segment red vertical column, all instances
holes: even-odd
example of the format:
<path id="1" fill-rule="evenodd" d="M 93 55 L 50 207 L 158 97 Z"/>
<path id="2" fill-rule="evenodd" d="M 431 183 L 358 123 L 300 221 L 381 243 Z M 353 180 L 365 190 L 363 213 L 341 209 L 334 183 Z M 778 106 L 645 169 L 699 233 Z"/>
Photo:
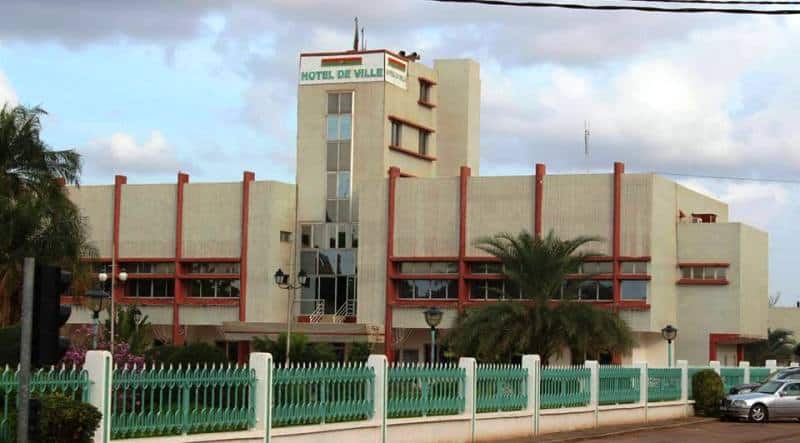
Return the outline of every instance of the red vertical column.
<path id="1" fill-rule="evenodd" d="M 465 277 L 468 271 L 466 261 L 465 263 L 466 251 L 467 221 L 467 211 L 468 183 L 471 173 L 471 169 L 467 166 L 460 167 L 460 187 L 459 193 L 460 197 L 459 208 L 459 235 L 458 258 L 458 305 L 459 311 L 463 310 L 468 298 L 467 287 Z"/>
<path id="2" fill-rule="evenodd" d="M 400 170 L 396 167 L 389 168 L 388 191 L 387 229 L 386 286 L 385 321 L 384 331 L 385 353 L 388 361 L 394 361 L 393 336 L 393 314 L 392 310 L 395 299 L 395 287 L 392 278 L 394 275 L 394 265 L 391 260 L 394 254 L 395 207 L 395 199 L 397 178 L 400 176 Z"/>
<path id="3" fill-rule="evenodd" d="M 179 171 L 177 178 L 176 199 L 175 254 L 174 261 L 175 272 L 174 283 L 173 311 L 172 326 L 172 336 L 173 344 L 178 345 L 183 345 L 185 337 L 180 334 L 180 305 L 184 303 L 184 298 L 183 282 L 181 278 L 183 273 L 181 265 L 183 239 L 183 218 L 184 196 L 184 186 L 189 180 L 189 175 Z"/>
<path id="4" fill-rule="evenodd" d="M 613 296 L 614 304 L 618 306 L 621 302 L 620 281 L 620 266 L 621 244 L 621 195 L 622 177 L 624 173 L 624 164 L 621 162 L 614 162 L 613 190 L 613 232 L 612 236 L 613 280 Z"/>
<path id="5" fill-rule="evenodd" d="M 535 191 L 534 212 L 534 234 L 538 237 L 540 237 L 542 233 L 542 212 L 543 190 L 543 181 L 546 174 L 546 165 L 537 163 L 535 166 L 535 186 L 534 193 Z"/>
<path id="6" fill-rule="evenodd" d="M 122 186 L 127 184 L 127 177 L 122 175 L 116 175 L 114 185 L 114 202 L 113 225 L 112 243 L 113 253 L 113 262 L 115 263 L 117 268 L 110 271 L 114 274 L 112 278 L 116 278 L 119 271 L 119 247 L 120 231 L 121 209 L 121 196 Z M 123 294 L 123 289 L 121 285 L 115 285 L 113 294 L 112 295 L 117 303 L 119 302 Z"/>
<path id="7" fill-rule="evenodd" d="M 255 180 L 255 173 L 250 171 L 243 172 L 242 199 L 241 224 L 240 267 L 240 284 L 239 307 L 239 322 L 246 322 L 247 281 L 248 275 L 248 250 L 249 228 L 250 192 L 252 182 Z M 249 352 L 249 342 L 243 341 L 238 342 L 238 355 L 239 363 L 245 363 L 245 359 Z"/>

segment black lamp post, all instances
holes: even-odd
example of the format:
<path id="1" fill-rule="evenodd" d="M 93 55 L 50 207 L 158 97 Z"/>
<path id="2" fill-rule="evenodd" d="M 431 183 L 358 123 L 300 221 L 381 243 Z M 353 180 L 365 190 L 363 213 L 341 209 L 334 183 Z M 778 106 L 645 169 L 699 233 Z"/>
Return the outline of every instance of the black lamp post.
<path id="1" fill-rule="evenodd" d="M 274 280 L 277 286 L 288 291 L 289 295 L 288 299 L 287 322 L 286 351 L 285 364 L 289 365 L 290 361 L 291 326 L 292 308 L 294 303 L 293 296 L 294 290 L 306 286 L 308 279 L 307 274 L 301 269 L 297 275 L 297 280 L 295 284 L 289 283 L 289 275 L 284 273 L 280 268 L 274 273 Z"/>
<path id="2" fill-rule="evenodd" d="M 431 330 L 431 349 L 430 353 L 431 363 L 435 363 L 436 353 L 435 349 L 436 347 L 436 329 L 442 320 L 443 312 L 439 309 L 435 307 L 432 307 L 424 311 L 425 320 Z"/>
<path id="3" fill-rule="evenodd" d="M 670 324 L 666 325 L 661 331 L 662 336 L 668 343 L 668 367 L 672 367 L 672 342 L 676 337 L 679 330 Z"/>
<path id="4" fill-rule="evenodd" d="M 93 349 L 96 349 L 99 325 L 99 313 L 107 307 L 110 297 L 108 293 L 99 289 L 91 289 L 86 292 L 86 307 L 93 313 L 92 317 L 94 321 L 94 326 Z"/>

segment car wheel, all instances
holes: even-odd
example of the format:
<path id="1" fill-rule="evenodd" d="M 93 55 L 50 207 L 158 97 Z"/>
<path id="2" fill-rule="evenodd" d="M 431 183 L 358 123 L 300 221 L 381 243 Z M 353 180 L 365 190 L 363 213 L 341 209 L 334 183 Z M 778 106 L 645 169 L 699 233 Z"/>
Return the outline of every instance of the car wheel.
<path id="1" fill-rule="evenodd" d="M 749 421 L 757 423 L 763 423 L 767 421 L 768 417 L 768 412 L 767 407 L 761 404 L 757 404 L 752 406 L 749 413 Z"/>

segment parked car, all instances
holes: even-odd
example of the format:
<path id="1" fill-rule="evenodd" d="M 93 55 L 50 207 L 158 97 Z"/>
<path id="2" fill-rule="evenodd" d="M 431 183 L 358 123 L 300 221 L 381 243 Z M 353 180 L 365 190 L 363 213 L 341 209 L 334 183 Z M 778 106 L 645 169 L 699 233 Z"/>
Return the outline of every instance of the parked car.
<path id="1" fill-rule="evenodd" d="M 772 381 L 796 380 L 800 380 L 800 367 L 792 367 L 773 372 L 766 378 L 767 379 L 754 381 L 750 383 L 738 385 L 731 388 L 728 393 L 732 395 L 752 392 L 765 383 Z"/>
<path id="2" fill-rule="evenodd" d="M 752 422 L 763 423 L 770 419 L 781 418 L 800 418 L 800 379 L 787 379 L 781 380 L 768 381 L 753 391 L 748 393 L 730 395 L 722 402 L 721 411 L 724 417 L 736 419 L 746 419 Z"/>

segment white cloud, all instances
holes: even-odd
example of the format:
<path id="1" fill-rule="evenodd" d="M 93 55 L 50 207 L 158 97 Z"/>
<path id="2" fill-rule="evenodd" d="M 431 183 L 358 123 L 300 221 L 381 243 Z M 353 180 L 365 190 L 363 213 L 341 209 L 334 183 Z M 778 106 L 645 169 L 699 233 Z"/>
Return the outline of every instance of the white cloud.
<path id="1" fill-rule="evenodd" d="M 755 226 L 763 230 L 769 231 L 770 224 L 778 220 L 784 220 L 783 214 L 790 209 L 790 192 L 786 185 L 778 183 L 750 182 L 734 182 L 730 181 L 724 182 L 693 179 L 681 180 L 681 184 L 700 193 L 708 195 L 729 204 L 729 221 L 741 222 Z"/>
<path id="2" fill-rule="evenodd" d="M 0 108 L 4 104 L 16 105 L 18 102 L 18 98 L 15 91 L 7 78 L 4 73 L 0 70 Z"/>
<path id="3" fill-rule="evenodd" d="M 174 148 L 159 131 L 152 131 L 149 137 L 140 143 L 131 135 L 121 132 L 115 133 L 109 137 L 92 141 L 82 153 L 88 169 L 95 172 L 103 172 L 134 173 L 144 175 L 156 175 L 166 173 L 174 173 L 182 166 L 187 166 L 180 162 Z"/>

